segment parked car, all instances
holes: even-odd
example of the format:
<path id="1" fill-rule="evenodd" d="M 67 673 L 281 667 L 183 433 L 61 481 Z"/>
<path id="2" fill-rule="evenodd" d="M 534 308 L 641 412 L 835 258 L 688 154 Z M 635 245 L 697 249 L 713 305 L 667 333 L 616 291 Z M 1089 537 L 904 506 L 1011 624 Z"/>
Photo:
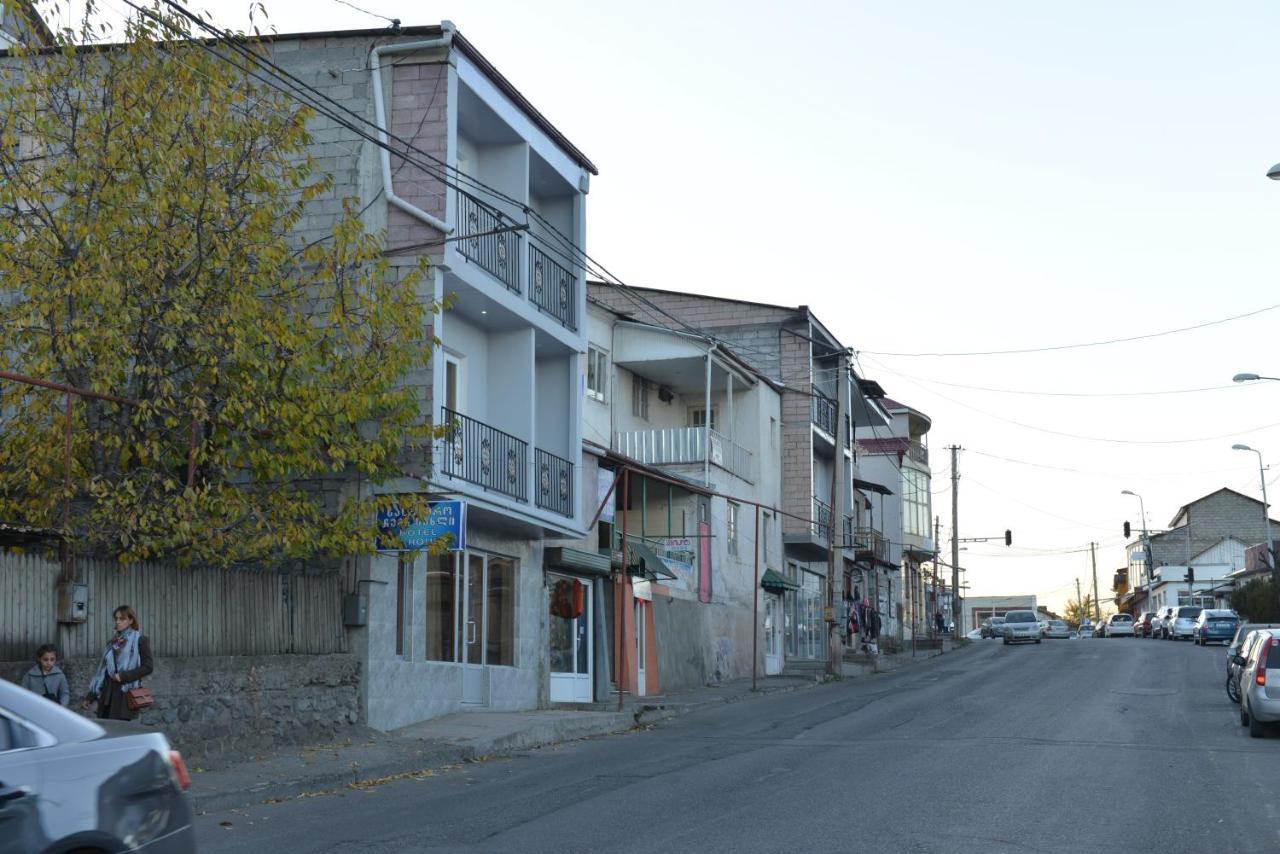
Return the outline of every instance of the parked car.
<path id="1" fill-rule="evenodd" d="M 1094 637 L 1094 626 L 1089 623 L 1083 623 L 1077 631 L 1077 637 L 1081 639 Z"/>
<path id="2" fill-rule="evenodd" d="M 1047 621 L 1045 627 L 1042 631 L 1042 638 L 1057 638 L 1062 639 L 1069 638 L 1071 633 L 1068 624 L 1062 620 L 1054 620 L 1052 619 Z"/>
<path id="3" fill-rule="evenodd" d="M 1221 641 L 1225 645 L 1229 645 L 1240 623 L 1239 617 L 1234 611 L 1225 609 L 1204 609 L 1198 617 L 1193 630 L 1193 639 L 1197 645 L 1206 645 L 1211 642 Z"/>
<path id="4" fill-rule="evenodd" d="M 1280 630 L 1261 630 L 1258 634 L 1241 666 L 1240 687 L 1241 701 L 1240 724 L 1248 727 L 1250 736 L 1261 737 L 1265 734 L 1265 724 L 1280 722 Z"/>
<path id="5" fill-rule="evenodd" d="M 1007 645 L 1020 642 L 1033 642 L 1037 644 L 1041 642 L 1041 632 L 1038 619 L 1033 611 L 1011 611 L 1004 616 L 1003 631 L 1003 643 Z"/>
<path id="6" fill-rule="evenodd" d="M 195 852 L 192 811 L 184 793 L 190 782 L 183 760 L 160 732 L 134 723 L 114 721 L 95 722 L 16 685 L 0 680 L 0 835 L 0 854 L 52 851 L 102 851 Z"/>
<path id="7" fill-rule="evenodd" d="M 1136 636 L 1143 637 L 1152 637 L 1153 623 L 1156 613 L 1149 611 L 1141 614 L 1134 623 L 1134 631 Z"/>
<path id="8" fill-rule="evenodd" d="M 1203 609 L 1193 606 L 1179 606 L 1173 613 L 1168 624 L 1167 633 L 1169 638 L 1176 641 L 1183 638 L 1190 639 L 1194 638 L 1194 633 L 1197 619 Z"/>
<path id="9" fill-rule="evenodd" d="M 1243 668 L 1250 654 L 1252 645 L 1256 642 L 1264 630 L 1255 628 L 1247 631 L 1238 641 L 1238 647 L 1228 646 L 1226 689 L 1229 698 L 1236 703 L 1241 702 L 1240 681 Z M 1237 642 L 1233 640 L 1233 645 Z"/>
<path id="10" fill-rule="evenodd" d="M 1169 638 L 1168 631 L 1172 616 L 1177 607 L 1173 606 L 1166 606 L 1158 611 L 1153 621 L 1153 637 L 1158 637 L 1164 639 Z"/>
<path id="11" fill-rule="evenodd" d="M 981 636 L 984 638 L 994 638 L 1002 636 L 1002 628 L 1004 621 L 1003 616 L 984 619 L 981 625 Z"/>
<path id="12" fill-rule="evenodd" d="M 1131 638 L 1135 636 L 1133 616 L 1127 614 L 1122 613 L 1112 615 L 1106 622 L 1105 637 L 1121 637 L 1126 636 Z"/>

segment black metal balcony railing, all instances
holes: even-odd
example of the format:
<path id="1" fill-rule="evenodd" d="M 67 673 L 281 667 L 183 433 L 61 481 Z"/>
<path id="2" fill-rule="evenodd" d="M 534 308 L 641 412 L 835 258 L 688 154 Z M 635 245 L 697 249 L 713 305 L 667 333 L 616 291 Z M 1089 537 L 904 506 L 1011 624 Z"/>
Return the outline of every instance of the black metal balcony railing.
<path id="1" fill-rule="evenodd" d="M 541 449 L 535 447 L 535 468 L 537 475 L 537 488 L 536 503 L 538 507 L 569 517 L 573 516 L 573 463 Z"/>
<path id="2" fill-rule="evenodd" d="M 832 522 L 832 508 L 814 496 L 813 501 L 813 514 L 812 531 L 815 536 L 824 541 L 830 538 Z"/>
<path id="3" fill-rule="evenodd" d="M 529 298 L 539 309 L 555 318 L 571 330 L 576 330 L 576 275 L 560 264 L 535 244 L 530 241 L 529 250 Z"/>
<path id="4" fill-rule="evenodd" d="M 523 501 L 527 501 L 527 442 L 477 420 L 445 408 L 443 414 L 446 430 L 446 450 L 442 467 L 444 473 Z"/>
<path id="5" fill-rule="evenodd" d="M 461 254 L 501 281 L 510 290 L 520 293 L 519 248 L 519 237 L 516 231 L 498 231 L 511 225 L 471 197 L 461 193 L 457 195 L 459 232 L 457 245 Z"/>
<path id="6" fill-rule="evenodd" d="M 820 390 L 816 386 L 812 386 L 812 423 L 832 436 L 836 435 L 836 402 Z"/>
<path id="7" fill-rule="evenodd" d="M 867 556 L 884 561 L 888 561 L 889 547 L 888 540 L 876 529 L 869 527 L 860 527 L 855 530 L 854 534 L 855 550 Z"/>

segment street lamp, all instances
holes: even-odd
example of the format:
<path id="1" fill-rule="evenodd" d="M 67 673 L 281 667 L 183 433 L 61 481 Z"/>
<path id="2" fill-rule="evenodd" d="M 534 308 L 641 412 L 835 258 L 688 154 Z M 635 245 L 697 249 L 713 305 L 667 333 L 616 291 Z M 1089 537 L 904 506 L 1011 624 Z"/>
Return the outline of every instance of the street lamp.
<path id="1" fill-rule="evenodd" d="M 1273 180 L 1280 180 L 1280 163 L 1272 166 L 1267 172 L 1267 177 Z"/>
<path id="2" fill-rule="evenodd" d="M 1280 378 L 1263 376 L 1253 373 L 1238 373 L 1233 376 L 1232 381 L 1238 383 L 1266 380 L 1273 381 L 1280 381 Z"/>
<path id="3" fill-rule="evenodd" d="M 1273 542 L 1271 537 L 1269 517 L 1269 509 L 1267 501 L 1265 471 L 1261 452 L 1245 444 L 1238 443 L 1233 445 L 1231 449 L 1252 452 L 1258 455 L 1263 504 L 1264 525 L 1266 541 L 1265 550 L 1268 561 L 1268 566 L 1272 569 L 1273 585 L 1277 585 L 1275 593 L 1280 594 L 1280 584 L 1278 584 L 1276 563 L 1274 557 Z"/>
<path id="4" fill-rule="evenodd" d="M 1124 495 L 1129 495 L 1139 499 L 1142 518 L 1143 546 L 1145 558 L 1144 562 L 1147 570 L 1147 591 L 1149 608 L 1154 608 L 1154 577 L 1153 572 L 1154 562 L 1151 550 L 1146 522 L 1145 504 L 1141 495 L 1127 489 L 1120 492 Z"/>

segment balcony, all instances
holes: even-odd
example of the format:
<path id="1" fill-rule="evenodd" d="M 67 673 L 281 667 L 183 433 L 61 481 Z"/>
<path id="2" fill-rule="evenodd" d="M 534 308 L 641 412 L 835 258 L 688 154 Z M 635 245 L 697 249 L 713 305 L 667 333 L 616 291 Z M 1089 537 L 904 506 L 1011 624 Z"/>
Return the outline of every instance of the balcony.
<path id="1" fill-rule="evenodd" d="M 447 408 L 442 408 L 443 420 L 446 427 L 445 445 L 439 470 L 451 477 L 471 483 L 523 503 L 528 503 L 528 443 L 506 432 Z M 534 448 L 535 503 L 538 508 L 570 518 L 574 515 L 573 497 L 574 463 L 540 448 Z"/>
<path id="2" fill-rule="evenodd" d="M 836 401 L 825 394 L 816 386 L 811 386 L 811 419 L 813 424 L 823 430 L 833 438 L 836 434 Z"/>
<path id="3" fill-rule="evenodd" d="M 860 558 L 877 560 L 888 563 L 889 558 L 889 542 L 877 529 L 870 527 L 860 527 L 855 529 L 853 539 L 855 550 Z"/>
<path id="4" fill-rule="evenodd" d="M 541 449 L 535 449 L 535 468 L 537 479 L 537 490 L 536 503 L 538 507 L 569 517 L 573 516 L 572 490 L 573 476 L 573 463 Z"/>
<path id="5" fill-rule="evenodd" d="M 707 431 L 700 427 L 680 427 L 614 433 L 614 449 L 631 458 L 650 465 L 701 464 L 707 457 L 705 439 Z M 756 481 L 754 455 L 719 432 L 710 429 L 710 463 L 748 482 Z"/>
<path id="6" fill-rule="evenodd" d="M 458 234 L 455 241 L 458 252 L 468 261 L 486 272 L 513 293 L 524 295 L 541 312 L 550 316 L 567 329 L 577 332 L 578 273 L 566 261 L 571 249 L 550 237 L 545 241 L 519 229 L 514 220 L 497 214 L 488 206 L 463 193 L 457 193 Z"/>
<path id="7" fill-rule="evenodd" d="M 843 518 L 842 544 L 844 548 L 849 549 L 855 548 L 855 532 L 856 528 L 853 517 L 845 515 Z"/>
<path id="8" fill-rule="evenodd" d="M 445 474 L 502 494 L 522 502 L 527 501 L 527 442 L 484 423 L 446 408 L 442 409 L 446 430 L 446 448 L 442 468 Z"/>
<path id="9" fill-rule="evenodd" d="M 916 440 L 910 440 L 907 449 L 907 457 L 912 460 L 927 467 L 929 463 L 928 452 L 928 448 L 920 442 Z"/>
<path id="10" fill-rule="evenodd" d="M 813 497 L 813 505 L 811 529 L 814 536 L 821 540 L 829 540 L 831 532 L 832 520 L 832 508 L 817 497 Z"/>

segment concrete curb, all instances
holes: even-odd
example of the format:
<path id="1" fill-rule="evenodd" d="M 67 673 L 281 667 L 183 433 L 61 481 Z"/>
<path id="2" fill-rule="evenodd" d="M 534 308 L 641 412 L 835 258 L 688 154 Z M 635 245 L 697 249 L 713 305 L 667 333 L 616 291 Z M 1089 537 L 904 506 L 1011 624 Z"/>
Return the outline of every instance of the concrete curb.
<path id="1" fill-rule="evenodd" d="M 393 757 L 363 764 L 353 762 L 342 768 L 318 768 L 283 779 L 263 782 L 244 787 L 202 790 L 198 776 L 188 794 L 193 811 L 201 813 L 244 807 L 269 801 L 290 799 L 301 795 L 319 793 L 398 776 L 410 776 L 452 765 L 505 756 L 527 750 L 628 731 L 636 726 L 669 720 L 716 706 L 808 689 L 827 683 L 816 681 L 761 689 L 756 692 L 726 694 L 693 701 L 649 704 L 620 712 L 596 712 L 589 718 L 552 719 L 535 721 L 528 728 L 487 737 L 472 738 L 462 743 L 434 743 L 402 739 L 406 744 Z"/>

